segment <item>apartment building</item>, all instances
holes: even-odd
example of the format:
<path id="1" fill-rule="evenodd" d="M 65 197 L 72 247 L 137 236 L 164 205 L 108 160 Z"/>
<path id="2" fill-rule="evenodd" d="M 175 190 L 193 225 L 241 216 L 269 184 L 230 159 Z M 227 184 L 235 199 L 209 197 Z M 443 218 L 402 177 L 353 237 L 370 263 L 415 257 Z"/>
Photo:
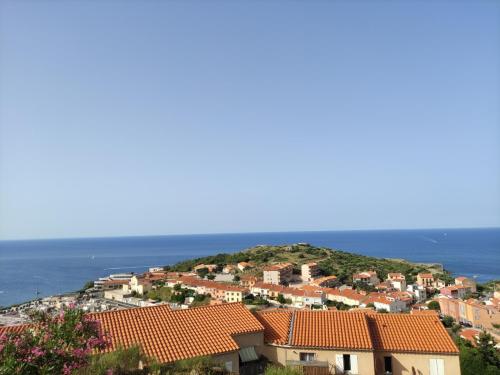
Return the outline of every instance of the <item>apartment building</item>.
<path id="1" fill-rule="evenodd" d="M 302 265 L 301 268 L 301 278 L 303 282 L 309 282 L 320 275 L 320 270 L 318 264 L 314 262 L 310 262 L 312 263 L 307 263 Z"/>
<path id="2" fill-rule="evenodd" d="M 432 273 L 418 273 L 417 276 L 416 281 L 417 285 L 429 288 L 433 287 L 434 283 L 434 275 L 433 277 Z"/>
<path id="3" fill-rule="evenodd" d="M 391 287 L 397 290 L 401 291 L 405 291 L 407 287 L 406 284 L 406 279 L 404 275 L 400 273 L 388 273 L 387 280 L 390 283 Z"/>
<path id="4" fill-rule="evenodd" d="M 483 304 L 477 300 L 471 299 L 466 301 L 442 296 L 437 298 L 440 305 L 441 314 L 451 316 L 457 321 L 466 324 L 468 324 L 477 329 L 484 329 L 490 331 L 494 331 L 494 325 L 500 325 L 500 309 L 496 306 Z"/>
<path id="5" fill-rule="evenodd" d="M 280 285 L 278 284 L 285 284 L 291 281 L 293 273 L 293 265 L 290 263 L 279 263 L 281 264 L 270 265 L 263 268 L 263 279 L 264 283 Z"/>

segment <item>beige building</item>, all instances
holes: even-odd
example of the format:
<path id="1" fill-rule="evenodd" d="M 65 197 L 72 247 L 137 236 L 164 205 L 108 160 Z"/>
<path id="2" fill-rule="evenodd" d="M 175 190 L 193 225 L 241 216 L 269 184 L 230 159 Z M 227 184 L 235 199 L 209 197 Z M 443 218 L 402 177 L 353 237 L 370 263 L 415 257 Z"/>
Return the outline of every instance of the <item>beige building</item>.
<path id="1" fill-rule="evenodd" d="M 460 277 L 455 278 L 455 285 L 462 286 L 470 288 L 471 292 L 474 293 L 477 291 L 477 287 L 476 282 L 474 279 L 462 276 Z"/>
<path id="2" fill-rule="evenodd" d="M 325 373 L 359 375 L 380 375 L 390 373 L 394 375 L 460 375 L 458 350 L 436 315 L 385 314 L 337 311 L 269 310 L 253 314 L 241 303 L 224 303 L 216 305 L 180 310 L 172 310 L 166 305 L 112 311 L 88 315 L 92 319 L 99 320 L 103 330 L 113 337 L 112 350 L 120 346 L 140 345 L 145 355 L 154 358 L 160 363 L 171 363 L 179 360 L 202 356 L 210 356 L 232 374 L 255 373 L 255 365 L 260 355 L 267 357 L 271 362 L 311 369 L 317 374 Z M 0 334 L 11 331 L 12 327 L 0 327 Z"/>
<path id="3" fill-rule="evenodd" d="M 285 284 L 291 281 L 293 273 L 293 265 L 290 263 L 279 263 L 281 264 L 270 265 L 263 268 L 263 283 L 274 284 L 278 285 L 281 284 Z"/>
<path id="4" fill-rule="evenodd" d="M 375 285 L 379 284 L 380 280 L 379 280 L 376 272 L 374 271 L 364 271 L 354 274 L 353 275 L 353 281 L 354 283 L 358 282 L 367 283 L 365 284 Z"/>
<path id="5" fill-rule="evenodd" d="M 301 277 L 302 281 L 307 282 L 311 281 L 315 278 L 320 275 L 320 270 L 318 264 L 314 262 L 310 262 L 312 263 L 303 264 L 301 267 Z"/>
<path id="6" fill-rule="evenodd" d="M 434 283 L 434 275 L 433 277 L 432 273 L 418 273 L 417 276 L 416 281 L 417 285 L 429 288 L 433 287 Z"/>
<path id="7" fill-rule="evenodd" d="M 126 292 L 130 293 L 134 293 L 134 292 L 140 295 L 144 295 L 145 294 L 152 289 L 152 281 L 144 276 L 140 276 L 134 275 L 131 279 L 128 285 L 123 285 L 123 290 Z"/>
<path id="8" fill-rule="evenodd" d="M 373 313 L 330 311 L 273 311 L 258 313 L 257 317 L 265 327 L 265 345 L 261 351 L 270 361 L 284 365 L 319 368 L 330 374 L 373 375 L 380 375 L 389 373 L 393 375 L 460 375 L 458 350 L 436 315 L 379 314 Z"/>

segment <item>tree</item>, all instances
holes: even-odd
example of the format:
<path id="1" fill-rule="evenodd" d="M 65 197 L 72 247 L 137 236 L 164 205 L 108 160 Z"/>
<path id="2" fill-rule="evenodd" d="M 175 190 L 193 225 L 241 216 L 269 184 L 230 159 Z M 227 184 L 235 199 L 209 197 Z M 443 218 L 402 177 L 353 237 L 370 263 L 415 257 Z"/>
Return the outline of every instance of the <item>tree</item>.
<path id="1" fill-rule="evenodd" d="M 487 346 L 481 349 L 475 347 L 468 341 L 458 337 L 457 342 L 460 352 L 460 366 L 462 375 L 500 375 L 500 368 L 498 364 L 498 353 L 496 360 L 489 361 L 487 358 L 491 355 L 491 347 L 494 352 L 494 341 L 490 341 L 489 338 L 484 340 L 481 346 Z M 486 351 L 486 357 L 485 359 L 484 352 Z"/>
<path id="2" fill-rule="evenodd" d="M 42 312 L 32 313 L 31 318 L 33 323 L 30 329 L 26 329 L 20 333 L 8 333 L 0 336 L 0 374 L 61 374 L 70 375 L 74 370 L 86 366 L 93 351 L 106 349 L 111 343 L 104 335 L 100 328 L 100 323 L 85 315 L 81 309 L 65 308 L 58 315 L 52 315 Z"/>
<path id="3" fill-rule="evenodd" d="M 496 343 L 492 335 L 484 331 L 479 334 L 477 346 L 479 353 L 483 359 L 483 361 L 493 366 L 500 368 L 500 357 L 495 347 Z"/>
<path id="4" fill-rule="evenodd" d="M 196 271 L 196 272 L 201 279 L 202 277 L 202 279 L 206 277 L 209 272 L 208 268 L 204 267 L 205 268 L 201 268 Z"/>
<path id="5" fill-rule="evenodd" d="M 278 293 L 277 301 L 281 304 L 285 304 L 286 302 L 286 300 L 284 296 L 280 293 L 279 295 Z"/>
<path id="6" fill-rule="evenodd" d="M 448 328 L 450 328 L 452 327 L 454 322 L 455 322 L 454 318 L 448 315 L 445 315 L 442 320 L 443 325 Z"/>
<path id="7" fill-rule="evenodd" d="M 214 280 L 216 276 L 213 274 L 208 274 L 207 277 L 208 280 Z"/>
<path id="8" fill-rule="evenodd" d="M 439 302 L 435 301 L 430 301 L 427 306 L 430 310 L 440 311 L 440 307 Z"/>
<path id="9" fill-rule="evenodd" d="M 239 282 L 241 279 L 242 278 L 238 275 L 235 275 L 233 279 L 234 282 Z"/>

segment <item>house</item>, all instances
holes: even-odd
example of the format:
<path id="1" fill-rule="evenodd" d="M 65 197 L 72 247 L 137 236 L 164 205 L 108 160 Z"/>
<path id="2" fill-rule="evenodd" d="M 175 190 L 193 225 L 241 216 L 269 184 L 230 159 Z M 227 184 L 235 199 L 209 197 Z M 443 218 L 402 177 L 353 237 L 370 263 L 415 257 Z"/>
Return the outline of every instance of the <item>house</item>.
<path id="1" fill-rule="evenodd" d="M 279 263 L 281 264 L 269 265 L 263 268 L 263 279 L 264 283 L 275 284 L 285 284 L 289 282 L 292 278 L 293 270 L 293 265 L 290 263 Z"/>
<path id="2" fill-rule="evenodd" d="M 102 280 L 102 282 L 96 285 L 96 282 L 94 282 L 94 287 L 99 290 L 104 290 L 104 291 L 116 289 L 122 289 L 124 285 L 128 285 L 129 284 L 129 280 L 125 280 L 117 279 L 118 280 L 113 279 L 110 279 L 106 280 Z"/>
<path id="3" fill-rule="evenodd" d="M 460 276 L 460 277 L 455 278 L 455 285 L 469 287 L 472 293 L 474 293 L 477 291 L 477 287 L 476 282 L 474 279 L 465 277 L 464 276 Z"/>
<path id="4" fill-rule="evenodd" d="M 458 350 L 436 315 L 383 314 L 358 312 L 297 310 L 293 311 L 274 310 L 259 312 L 255 315 L 265 328 L 264 335 L 265 344 L 260 352 L 272 362 L 286 365 L 316 368 L 323 368 L 324 372 L 317 373 L 374 375 L 390 373 L 395 375 L 410 373 L 429 375 L 460 374 Z"/>
<path id="5" fill-rule="evenodd" d="M 464 300 L 442 296 L 437 298 L 440 308 L 442 314 L 452 316 L 457 321 L 463 324 L 469 325 L 477 329 L 483 329 L 492 332 L 495 330 L 495 325 L 500 325 L 500 311 L 497 307 L 485 305 L 474 299 Z"/>
<path id="6" fill-rule="evenodd" d="M 392 287 L 393 288 L 400 291 L 405 291 L 406 289 L 406 279 L 404 275 L 400 273 L 388 273 L 387 281 L 389 282 Z"/>
<path id="7" fill-rule="evenodd" d="M 418 275 L 417 273 L 417 278 L 416 282 L 418 286 L 422 286 L 428 288 L 429 288 L 433 287 L 434 283 L 434 275 L 433 277 L 432 273 L 419 273 Z"/>
<path id="8" fill-rule="evenodd" d="M 360 306 L 363 300 L 367 298 L 366 294 L 362 294 L 355 291 L 356 290 L 346 288 L 341 290 L 337 288 L 325 288 L 326 299 L 330 301 L 334 301 L 343 303 L 349 306 Z"/>
<path id="9" fill-rule="evenodd" d="M 225 265 L 222 270 L 222 273 L 227 274 L 229 274 L 235 271 L 235 266 L 231 265 Z"/>
<path id="10" fill-rule="evenodd" d="M 310 263 L 303 264 L 301 267 L 301 277 L 302 281 L 307 282 L 311 281 L 315 278 L 320 274 L 320 270 L 318 264 L 314 262 L 310 262 Z"/>
<path id="11" fill-rule="evenodd" d="M 292 306 L 297 308 L 301 308 L 308 307 L 315 305 L 322 305 L 325 301 L 325 297 L 324 293 L 320 292 L 313 291 L 294 288 L 287 288 L 283 293 L 284 297 L 292 301 Z"/>
<path id="12" fill-rule="evenodd" d="M 407 286 L 407 291 L 413 294 L 414 298 L 415 301 L 420 302 L 425 301 L 427 298 L 427 292 L 425 287 L 415 284 L 411 284 Z"/>
<path id="13" fill-rule="evenodd" d="M 152 280 L 147 277 L 143 275 L 134 275 L 131 279 L 129 283 L 127 285 L 123 285 L 123 290 L 128 293 L 136 293 L 140 295 L 144 295 L 145 294 L 152 289 Z"/>
<path id="14" fill-rule="evenodd" d="M 257 356 L 256 349 L 262 347 L 264 327 L 242 304 L 234 303 L 179 310 L 171 310 L 168 305 L 113 311 L 90 315 L 101 322 L 102 329 L 113 337 L 113 349 L 120 345 L 128 346 L 134 343 L 140 343 L 145 355 L 154 357 L 161 363 L 166 363 L 198 356 L 212 356 L 215 361 L 222 363 L 227 370 L 234 373 L 239 373 L 240 361 L 244 366 L 244 361 Z"/>
<path id="15" fill-rule="evenodd" d="M 460 332 L 460 337 L 464 339 L 470 341 L 473 346 L 477 346 L 479 335 L 481 331 L 480 331 L 476 329 L 465 329 Z"/>
<path id="16" fill-rule="evenodd" d="M 245 270 L 253 267 L 253 264 L 248 262 L 240 262 L 237 264 L 237 268 L 241 271 L 243 271 Z"/>
<path id="17" fill-rule="evenodd" d="M 251 288 L 250 290 L 252 294 L 260 296 L 264 298 L 277 298 L 280 294 L 284 295 L 288 292 L 289 293 L 293 292 L 293 288 L 286 287 L 282 285 L 271 284 L 260 282 L 256 282 Z"/>
<path id="18" fill-rule="evenodd" d="M 207 269 L 209 273 L 215 272 L 217 269 L 217 265 L 215 264 L 207 264 L 209 265 L 203 264 L 198 264 L 193 268 L 194 272 L 196 272 L 201 269 L 205 268 Z"/>
<path id="19" fill-rule="evenodd" d="M 450 285 L 450 286 L 442 288 L 439 291 L 441 295 L 448 296 L 452 298 L 458 298 L 462 299 L 463 298 L 467 295 L 471 293 L 471 287 L 469 286 L 457 285 Z"/>
<path id="20" fill-rule="evenodd" d="M 179 281 L 183 287 L 194 290 L 198 294 L 210 295 L 212 298 L 228 302 L 241 302 L 248 293 L 248 289 L 230 284 L 197 278 L 195 277 L 184 276 L 179 279 Z"/>
<path id="21" fill-rule="evenodd" d="M 313 286 L 315 286 L 329 288 L 335 287 L 338 283 L 337 277 L 333 275 L 329 276 L 326 276 L 314 279 L 309 284 Z"/>
<path id="22" fill-rule="evenodd" d="M 362 302 L 360 306 L 362 307 L 366 307 L 370 304 L 372 304 L 376 310 L 383 310 L 389 312 L 400 312 L 408 310 L 408 305 L 403 301 L 399 299 L 380 293 L 370 293 Z"/>
<path id="23" fill-rule="evenodd" d="M 240 278 L 240 282 L 241 286 L 248 288 L 251 288 L 258 280 L 259 279 L 255 276 L 251 275 L 242 275 Z"/>
<path id="24" fill-rule="evenodd" d="M 364 271 L 362 272 L 353 274 L 353 281 L 354 283 L 358 282 L 365 283 L 371 285 L 375 285 L 379 284 L 380 280 L 378 279 L 377 274 L 375 271 Z"/>
<path id="25" fill-rule="evenodd" d="M 166 305 L 120 310 L 89 314 L 90 319 L 99 321 L 103 330 L 113 338 L 112 345 L 107 351 L 136 344 L 140 345 L 144 354 L 163 364 L 201 356 L 210 356 L 232 374 L 250 373 L 251 363 L 262 355 L 276 364 L 309 367 L 316 373 L 315 368 L 332 374 L 375 375 L 390 373 L 396 375 L 407 374 L 409 368 L 414 374 L 429 375 L 460 374 L 457 348 L 436 315 L 383 314 L 360 312 L 297 310 L 280 309 L 263 311 L 253 314 L 241 303 L 227 303 L 173 311 Z M 0 327 L 0 335 L 6 332 L 19 332 L 30 327 L 25 325 L 18 328 Z"/>

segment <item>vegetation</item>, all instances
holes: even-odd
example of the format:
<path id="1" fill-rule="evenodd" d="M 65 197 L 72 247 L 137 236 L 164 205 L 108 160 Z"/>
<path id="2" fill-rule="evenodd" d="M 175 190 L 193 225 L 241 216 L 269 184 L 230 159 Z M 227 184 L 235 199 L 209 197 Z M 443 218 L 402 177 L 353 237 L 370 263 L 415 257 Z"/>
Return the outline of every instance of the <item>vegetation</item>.
<path id="1" fill-rule="evenodd" d="M 475 375 L 479 374 L 486 375 L 500 375 L 500 357 L 499 353 L 495 348 L 495 341 L 491 335 L 483 332 L 479 335 L 479 339 L 476 347 L 472 345 L 469 341 L 459 338 L 456 340 L 460 351 L 460 359 L 461 375 Z"/>
<path id="2" fill-rule="evenodd" d="M 135 345 L 127 348 L 120 347 L 112 352 L 92 356 L 88 365 L 76 371 L 74 375 L 108 375 L 112 374 L 117 375 L 134 375 L 155 373 L 155 371 L 158 371 L 160 366 L 153 360 L 143 354 L 139 346 Z M 143 371 L 139 369 L 143 365 L 147 365 L 148 369 Z"/>
<path id="3" fill-rule="evenodd" d="M 431 310 L 440 311 L 440 307 L 439 302 L 435 301 L 432 301 L 428 303 L 427 307 Z"/>
<path id="4" fill-rule="evenodd" d="M 298 369 L 296 369 L 292 367 L 284 367 L 273 365 L 271 365 L 266 368 L 264 375 L 302 375 L 302 372 Z"/>
<path id="5" fill-rule="evenodd" d="M 222 365 L 214 361 L 213 358 L 204 356 L 206 357 L 197 357 L 189 359 L 177 361 L 172 364 L 167 365 L 162 367 L 161 373 L 167 375 L 216 375 L 227 374 L 227 373 Z"/>
<path id="6" fill-rule="evenodd" d="M 95 350 L 102 350 L 109 346 L 110 342 L 102 335 L 98 321 L 93 320 L 84 314 L 81 310 L 64 308 L 59 314 L 55 316 L 40 312 L 32 313 L 33 328 L 25 330 L 21 333 L 8 333 L 0 336 L 0 375 L 21 374 L 31 375 L 60 374 L 70 374 L 77 369 L 84 367 L 88 364 L 91 353 Z"/>
<path id="7" fill-rule="evenodd" d="M 327 308 L 328 307 L 334 307 L 338 310 L 348 310 L 352 307 L 341 302 L 335 301 L 326 301 Z"/>
<path id="8" fill-rule="evenodd" d="M 442 320 L 443 325 L 447 328 L 451 328 L 455 322 L 454 318 L 452 317 L 453 316 L 445 315 Z"/>
<path id="9" fill-rule="evenodd" d="M 297 265 L 312 261 L 318 262 L 323 275 L 336 275 L 341 283 L 352 283 L 352 273 L 373 269 L 377 271 L 379 278 L 385 279 L 388 272 L 399 272 L 405 275 L 408 283 L 413 282 L 419 272 L 440 272 L 440 269 L 418 264 L 414 264 L 403 260 L 384 259 L 365 256 L 327 248 L 317 247 L 307 244 L 297 244 L 293 245 L 269 246 L 258 246 L 239 252 L 230 254 L 224 253 L 206 257 L 187 260 L 165 268 L 172 271 L 183 272 L 189 271 L 199 264 L 216 264 L 220 267 L 226 264 L 233 264 L 244 261 L 253 262 L 256 266 L 252 272 L 257 272 L 267 263 L 290 262 Z M 450 277 L 448 273 L 442 273 L 441 278 Z M 369 287 L 359 286 L 361 288 L 369 289 Z"/>

